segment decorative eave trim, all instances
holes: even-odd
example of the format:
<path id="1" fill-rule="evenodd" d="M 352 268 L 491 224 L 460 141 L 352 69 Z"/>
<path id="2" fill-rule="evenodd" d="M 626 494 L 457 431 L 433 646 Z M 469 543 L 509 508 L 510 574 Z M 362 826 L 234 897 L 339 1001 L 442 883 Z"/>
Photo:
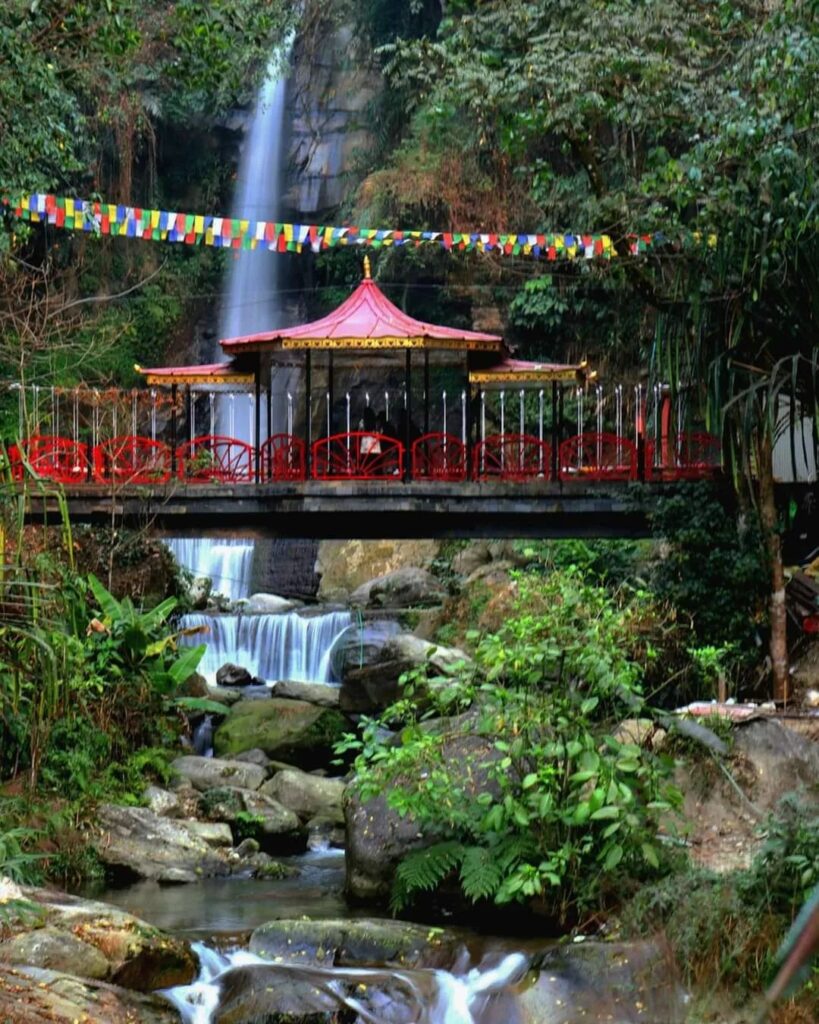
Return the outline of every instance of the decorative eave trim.
<path id="1" fill-rule="evenodd" d="M 281 339 L 282 348 L 288 350 L 322 349 L 327 350 L 389 350 L 404 349 L 496 352 L 502 350 L 502 340 L 495 341 L 470 339 L 440 339 L 423 336 L 413 337 L 386 336 L 375 338 L 329 338 Z M 247 346 L 247 350 L 257 350 L 271 344 L 262 342 Z"/>
<path id="2" fill-rule="evenodd" d="M 555 381 L 578 383 L 585 380 L 585 370 L 580 367 L 568 367 L 564 369 L 513 371 L 496 372 L 478 371 L 469 372 L 469 384 L 534 383 L 542 383 Z"/>
<path id="3" fill-rule="evenodd" d="M 226 374 L 217 376 L 209 375 L 198 375 L 194 374 L 182 375 L 145 374 L 146 384 L 158 386 L 171 386 L 181 384 L 187 385 L 200 384 L 236 384 L 251 385 L 255 383 L 255 378 L 253 374 L 236 373 L 238 374 Z"/>

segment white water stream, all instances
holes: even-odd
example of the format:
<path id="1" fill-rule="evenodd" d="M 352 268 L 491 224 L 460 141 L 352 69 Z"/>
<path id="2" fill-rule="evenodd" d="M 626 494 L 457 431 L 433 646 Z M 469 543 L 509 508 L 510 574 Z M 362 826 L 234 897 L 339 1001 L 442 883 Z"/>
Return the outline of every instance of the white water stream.
<path id="1" fill-rule="evenodd" d="M 249 596 L 254 549 L 254 541 L 241 538 L 201 538 L 166 538 L 165 542 L 170 549 L 179 565 L 188 570 L 196 577 L 211 577 L 213 594 L 219 593 L 233 601 Z"/>
<path id="2" fill-rule="evenodd" d="M 482 1013 L 490 999 L 523 977 L 529 961 L 522 953 L 510 954 L 487 969 L 474 968 L 461 976 L 442 970 L 416 969 L 323 968 L 273 963 L 244 950 L 222 954 L 200 943 L 192 946 L 200 959 L 200 975 L 194 983 L 167 990 L 163 993 L 179 1012 L 185 1024 L 211 1024 L 218 1009 L 223 988 L 233 970 L 244 968 L 264 970 L 269 981 L 278 976 L 283 981 L 298 981 L 315 987 L 317 997 L 326 999 L 325 1007 L 346 1007 L 357 1013 L 359 1024 L 382 1024 L 386 1019 L 397 1024 L 480 1024 Z M 271 1004 L 276 995 L 275 985 L 270 984 Z"/>

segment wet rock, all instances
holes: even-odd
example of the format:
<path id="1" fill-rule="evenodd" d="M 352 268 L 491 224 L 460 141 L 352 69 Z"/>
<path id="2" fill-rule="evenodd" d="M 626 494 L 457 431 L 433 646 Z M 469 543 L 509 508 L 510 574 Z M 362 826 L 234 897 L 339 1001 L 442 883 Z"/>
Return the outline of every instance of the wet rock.
<path id="1" fill-rule="evenodd" d="M 182 685 L 178 692 L 182 696 L 201 698 L 207 698 L 209 695 L 209 688 L 206 678 L 198 672 L 194 672 Z"/>
<path id="2" fill-rule="evenodd" d="M 266 770 L 268 770 L 273 761 L 259 748 L 255 748 L 235 755 L 233 759 L 240 762 L 254 764 Z"/>
<path id="3" fill-rule="evenodd" d="M 232 663 L 226 663 L 217 670 L 216 677 L 216 682 L 218 686 L 227 687 L 246 686 L 254 684 L 256 680 L 246 668 Z"/>
<path id="4" fill-rule="evenodd" d="M 98 807 L 97 816 L 100 831 L 93 841 L 94 848 L 102 861 L 110 866 L 144 878 L 170 882 L 192 882 L 203 876 L 216 876 L 228 874 L 229 868 L 224 858 L 206 842 L 192 833 L 183 823 L 160 817 L 146 808 L 103 804 Z"/>
<path id="5" fill-rule="evenodd" d="M 246 858 L 254 856 L 260 852 L 260 848 L 259 844 L 255 839 L 247 838 L 238 845 L 235 850 L 236 856 L 240 858 Z"/>
<path id="6" fill-rule="evenodd" d="M 265 769 L 255 764 L 230 760 L 186 755 L 173 760 L 171 767 L 174 774 L 188 780 L 199 792 L 214 788 L 221 788 L 226 786 L 254 790 L 258 789 L 266 779 L 267 773 Z"/>
<path id="7" fill-rule="evenodd" d="M 179 1015 L 162 998 L 135 992 L 109 984 L 82 979 L 55 971 L 22 966 L 12 967 L 0 965 L 0 1020 L 18 1024 L 91 1024 L 179 1024 Z"/>
<path id="8" fill-rule="evenodd" d="M 0 962 L 25 965 L 61 971 L 92 979 L 105 979 L 109 974 L 109 963 L 105 956 L 94 946 L 79 939 L 73 933 L 50 927 L 44 927 L 36 930 L 18 935 L 0 944 Z"/>
<path id="9" fill-rule="evenodd" d="M 405 566 L 418 566 L 427 567 L 438 554 L 439 544 L 435 541 L 322 541 L 319 547 L 315 570 L 321 577 L 318 596 L 324 602 L 346 602 L 353 591 L 368 581 Z"/>
<path id="10" fill-rule="evenodd" d="M 233 838 L 232 833 L 228 825 L 220 822 L 204 822 L 193 820 L 179 823 L 196 838 L 200 839 L 209 846 L 215 848 L 226 847 L 233 847 Z"/>
<path id="11" fill-rule="evenodd" d="M 291 611 L 302 606 L 301 602 L 284 598 L 274 594 L 258 593 L 251 596 L 244 606 L 245 613 L 254 614 L 278 614 Z"/>
<path id="12" fill-rule="evenodd" d="M 378 661 L 382 649 L 389 640 L 401 632 L 401 628 L 397 622 L 387 619 L 380 619 L 351 625 L 336 638 L 329 655 L 334 678 L 342 680 L 349 671 L 365 667 Z"/>
<path id="13" fill-rule="evenodd" d="M 143 795 L 149 809 L 158 816 L 172 818 L 181 817 L 182 807 L 179 794 L 161 788 L 150 784 L 144 791 Z"/>
<path id="14" fill-rule="evenodd" d="M 272 687 L 271 696 L 305 701 L 323 707 L 339 707 L 339 687 L 333 684 L 304 682 L 286 680 L 275 682 Z"/>
<path id="15" fill-rule="evenodd" d="M 439 580 L 426 570 L 412 566 L 407 566 L 395 570 L 377 578 L 368 581 L 354 591 L 349 600 L 352 607 L 361 607 L 399 609 L 428 606 L 441 604 L 447 594 Z"/>
<path id="16" fill-rule="evenodd" d="M 191 582 L 187 589 L 187 600 L 193 610 L 201 610 L 207 607 L 208 601 L 211 595 L 212 585 L 212 580 L 208 577 L 196 577 Z"/>
<path id="17" fill-rule="evenodd" d="M 292 810 L 304 821 L 320 815 L 339 823 L 343 822 L 342 800 L 345 786 L 344 780 L 323 778 L 290 768 L 277 773 L 261 787 L 260 793 L 272 797 L 282 805 Z"/>
<path id="18" fill-rule="evenodd" d="M 340 1008 L 337 1001 L 308 981 L 292 977 L 273 965 L 249 965 L 230 969 L 221 976 L 219 1002 L 213 1016 L 213 1024 L 258 1024 L 263 1021 L 267 1024 L 351 1024 L 356 1018 L 355 1014 L 343 1010 L 337 1018 L 334 1013 Z"/>
<path id="19" fill-rule="evenodd" d="M 240 690 L 221 686 L 208 684 L 206 696 L 208 699 L 227 706 L 230 706 L 241 700 L 243 695 Z"/>
<path id="20" fill-rule="evenodd" d="M 407 967 L 434 967 L 451 966 L 463 945 L 462 940 L 453 933 L 440 928 L 384 919 L 340 920 L 282 920 L 265 923 L 252 933 L 249 946 L 251 952 L 276 962 L 322 966 L 376 966 L 391 964 Z"/>
<path id="21" fill-rule="evenodd" d="M 299 832 L 300 824 L 298 816 L 291 810 L 285 807 L 273 798 L 257 793 L 245 792 L 243 795 L 244 811 L 258 819 L 258 826 L 260 834 L 267 836 L 285 836 Z"/>
<path id="22" fill-rule="evenodd" d="M 357 668 L 347 668 L 341 677 L 340 706 L 344 712 L 368 713 L 385 708 L 402 696 L 399 680 L 404 673 L 428 665 L 430 675 L 445 674 L 459 663 L 468 663 L 470 659 L 462 650 L 432 643 L 410 633 L 399 633 L 388 640 L 372 657 L 370 661 Z M 415 699 L 423 700 L 423 694 L 418 692 Z"/>
<path id="23" fill-rule="evenodd" d="M 215 754 L 226 757 L 258 747 L 271 758 L 277 758 L 301 768 L 308 769 L 324 765 L 332 758 L 334 745 L 349 729 L 349 721 L 335 709 L 319 707 L 303 701 L 274 698 L 258 701 L 244 700 L 235 705 L 214 734 Z"/>
<path id="24" fill-rule="evenodd" d="M 269 879 L 280 880 L 297 876 L 300 872 L 296 868 L 283 864 L 264 852 L 259 852 L 246 859 L 247 865 L 254 877 Z"/>
<path id="25" fill-rule="evenodd" d="M 331 847 L 343 850 L 345 843 L 345 829 L 335 819 L 317 816 L 306 823 L 308 849 L 318 851 L 325 850 Z"/>

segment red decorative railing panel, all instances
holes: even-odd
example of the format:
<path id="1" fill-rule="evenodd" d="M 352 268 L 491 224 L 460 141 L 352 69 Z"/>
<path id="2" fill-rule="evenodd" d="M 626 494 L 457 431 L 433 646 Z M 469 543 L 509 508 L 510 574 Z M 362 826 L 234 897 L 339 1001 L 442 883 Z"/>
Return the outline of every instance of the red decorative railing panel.
<path id="1" fill-rule="evenodd" d="M 95 480 L 102 483 L 133 484 L 158 484 L 167 482 L 171 478 L 172 468 L 172 457 L 170 448 L 163 443 L 139 436 L 125 435 L 105 441 L 95 447 L 93 455 Z"/>
<path id="2" fill-rule="evenodd" d="M 261 477 L 263 481 L 303 481 L 306 475 L 306 447 L 303 440 L 290 434 L 283 433 L 270 436 L 262 445 L 260 453 Z"/>
<path id="3" fill-rule="evenodd" d="M 177 447 L 177 474 L 181 480 L 201 482 L 251 482 L 255 475 L 254 457 L 255 449 L 249 444 L 241 440 L 219 435 L 203 435 Z"/>
<path id="4" fill-rule="evenodd" d="M 499 479 L 519 481 L 538 478 L 548 479 L 550 475 L 551 448 L 548 443 L 541 441 L 536 437 L 524 434 L 501 434 L 489 436 L 476 445 L 473 455 L 473 471 L 475 478 L 480 480 Z"/>
<path id="5" fill-rule="evenodd" d="M 637 479 L 638 459 L 636 446 L 633 441 L 613 434 L 590 432 L 568 438 L 561 443 L 559 449 L 559 473 L 561 480 L 602 480 L 625 481 Z"/>
<path id="6" fill-rule="evenodd" d="M 82 483 L 87 480 L 89 466 L 87 445 L 65 437 L 44 435 L 30 437 L 23 445 L 25 456 L 34 474 L 39 477 L 65 483 Z"/>
<path id="7" fill-rule="evenodd" d="M 12 481 L 19 481 L 23 479 L 24 473 L 24 469 L 19 448 L 16 444 L 11 444 L 6 447 L 5 454 L 5 463 L 8 467 L 9 474 Z"/>
<path id="8" fill-rule="evenodd" d="M 364 431 L 359 431 L 330 436 L 314 442 L 312 449 L 312 477 L 322 480 L 343 479 L 353 480 L 382 479 L 400 479 L 405 447 L 398 441 L 385 435 Z"/>
<path id="9" fill-rule="evenodd" d="M 463 481 L 467 475 L 467 451 L 462 441 L 453 435 L 444 433 L 428 433 L 413 442 L 411 450 L 411 471 L 413 479 L 435 479 L 445 481 Z"/>
<path id="10" fill-rule="evenodd" d="M 646 480 L 688 480 L 709 478 L 721 470 L 721 443 L 719 437 L 703 432 L 695 432 L 677 435 L 675 450 L 672 454 L 673 464 L 669 463 L 661 448 L 657 448 L 656 443 L 652 440 L 646 441 Z"/>

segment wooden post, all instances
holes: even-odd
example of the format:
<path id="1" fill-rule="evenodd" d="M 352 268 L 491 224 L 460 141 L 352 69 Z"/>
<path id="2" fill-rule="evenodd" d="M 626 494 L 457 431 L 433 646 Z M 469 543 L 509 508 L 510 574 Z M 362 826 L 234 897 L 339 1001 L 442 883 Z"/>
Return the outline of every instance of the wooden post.
<path id="1" fill-rule="evenodd" d="M 255 483 L 259 484 L 261 480 L 261 440 L 260 436 L 261 430 L 261 367 L 262 357 L 261 353 L 258 353 L 254 370 L 255 404 L 254 410 L 255 424 L 255 460 L 254 473 Z"/>
<path id="2" fill-rule="evenodd" d="M 411 443 L 412 431 L 411 427 L 412 413 L 411 370 L 411 348 L 405 349 L 405 382 L 406 398 L 405 421 L 405 434 L 404 438 L 405 448 L 404 480 L 407 482 L 411 479 Z"/>
<path id="3" fill-rule="evenodd" d="M 562 388 L 558 389 L 558 381 L 552 380 L 552 404 L 551 455 L 551 480 L 559 481 L 559 455 L 560 433 L 560 420 L 562 412 Z"/>
<path id="4" fill-rule="evenodd" d="M 269 359 L 266 363 L 267 373 L 267 400 L 266 423 L 266 431 L 267 439 L 271 438 L 272 430 L 272 402 L 273 398 L 272 389 L 272 375 Z M 272 445 L 267 445 L 267 469 L 266 478 L 269 483 L 272 479 Z"/>
<path id="5" fill-rule="evenodd" d="M 424 353 L 424 433 L 429 434 L 429 429 L 430 389 L 430 365 L 429 350 L 425 348 Z"/>
<path id="6" fill-rule="evenodd" d="M 308 347 L 305 354 L 305 409 L 306 465 L 306 475 L 309 480 L 311 470 L 312 422 L 312 405 L 311 401 L 312 387 L 312 353 Z"/>
<path id="7" fill-rule="evenodd" d="M 466 405 L 466 436 L 465 440 L 466 480 L 472 479 L 472 453 L 473 449 L 472 434 L 472 413 L 473 389 L 467 374 L 466 391 L 467 398 Z"/>
<path id="8" fill-rule="evenodd" d="M 171 388 L 172 409 L 171 410 L 171 465 L 172 475 L 176 477 L 177 463 L 177 405 L 178 385 L 174 383 Z"/>

